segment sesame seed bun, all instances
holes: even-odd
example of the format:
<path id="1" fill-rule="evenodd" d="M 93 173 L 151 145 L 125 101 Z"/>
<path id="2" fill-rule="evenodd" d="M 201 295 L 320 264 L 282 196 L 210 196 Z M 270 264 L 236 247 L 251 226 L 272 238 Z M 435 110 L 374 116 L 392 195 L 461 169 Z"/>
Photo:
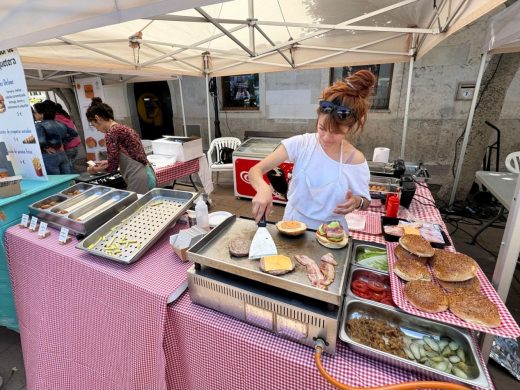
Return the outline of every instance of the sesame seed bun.
<path id="1" fill-rule="evenodd" d="M 449 252 L 444 250 L 436 250 L 432 260 L 432 266 L 434 275 L 437 279 L 448 282 L 462 282 L 474 278 L 478 268 L 475 260 L 465 254 Z"/>
<path id="2" fill-rule="evenodd" d="M 448 295 L 449 301 L 449 308 L 452 313 L 458 317 L 470 323 L 488 327 L 498 327 L 501 322 L 497 307 L 486 297 L 479 293 L 469 291 L 459 290 Z"/>
<path id="3" fill-rule="evenodd" d="M 397 260 L 394 264 L 393 269 L 394 273 L 402 279 L 406 281 L 423 280 L 427 281 L 431 281 L 431 275 L 427 266 L 422 262 L 406 258 L 402 258 Z"/>
<path id="4" fill-rule="evenodd" d="M 448 297 L 438 285 L 432 282 L 424 281 L 411 281 L 406 284 L 404 288 L 404 296 L 412 305 L 420 310 L 430 313 L 437 313 L 442 312 L 448 309 Z"/>
<path id="5" fill-rule="evenodd" d="M 434 250 L 428 241 L 419 235 L 407 234 L 402 236 L 399 240 L 400 245 L 407 251 L 420 257 L 432 257 L 434 254 Z"/>

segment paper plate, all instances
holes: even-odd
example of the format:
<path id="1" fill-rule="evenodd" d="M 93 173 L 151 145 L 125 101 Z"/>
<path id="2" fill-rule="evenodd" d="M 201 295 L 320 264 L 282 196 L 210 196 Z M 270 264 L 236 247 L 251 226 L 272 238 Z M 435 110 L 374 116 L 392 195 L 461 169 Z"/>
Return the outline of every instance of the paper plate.
<path id="1" fill-rule="evenodd" d="M 232 213 L 225 211 L 214 211 L 216 212 L 209 213 L 208 218 L 209 216 L 209 226 L 212 228 L 216 227 L 226 219 L 231 216 L 232 216 Z"/>

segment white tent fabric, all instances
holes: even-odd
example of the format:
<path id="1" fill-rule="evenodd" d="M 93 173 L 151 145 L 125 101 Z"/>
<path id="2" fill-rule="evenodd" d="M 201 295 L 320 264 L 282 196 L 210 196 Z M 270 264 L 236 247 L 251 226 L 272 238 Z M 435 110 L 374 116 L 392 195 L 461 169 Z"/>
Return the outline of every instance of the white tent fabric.
<path id="1" fill-rule="evenodd" d="M 503 236 L 492 279 L 493 284 L 503 301 L 506 301 L 520 253 L 520 216 L 520 176 L 516 184 Z M 483 52 L 476 85 L 476 91 L 479 91 L 485 67 L 487 56 L 491 54 L 520 52 L 520 2 L 516 2 L 491 18 L 487 29 L 486 38 L 482 51 Z M 466 127 L 464 140 L 462 145 L 450 200 L 450 207 L 454 202 L 458 184 L 462 171 L 462 167 L 472 125 L 473 117 L 479 93 L 475 93 L 473 99 Z M 481 343 L 482 351 L 485 357 L 489 356 L 494 337 L 487 334 Z"/>
<path id="2" fill-rule="evenodd" d="M 223 1 L 221 0 L 99 0 L 75 1 L 51 0 L 1 0 L 0 5 L 0 20 L 2 27 L 2 36 L 0 40 L 0 50 L 16 47 L 77 32 L 127 21 L 190 8 Z"/>
<path id="3" fill-rule="evenodd" d="M 179 1 L 154 1 L 160 6 L 152 17 L 152 5 L 137 19 L 87 30 L 80 28 L 71 33 L 57 27 L 53 38 L 48 40 L 51 29 L 30 44 L 28 35 L 22 36 L 24 45 L 19 49 L 25 69 L 66 70 L 111 73 L 161 79 L 169 78 L 173 75 L 214 76 L 365 64 L 407 62 L 411 56 L 421 56 L 451 34 L 503 3 L 504 0 L 355 0 L 348 1 L 331 0 L 235 0 L 198 8 L 197 2 Z M 55 21 L 60 18 L 66 19 L 66 13 L 77 1 L 66 2 L 67 6 L 57 5 L 57 1 L 48 0 L 45 4 L 53 4 L 56 9 Z M 197 8 L 164 14 L 166 3 L 178 6 L 182 3 L 190 3 Z M 134 42 L 139 44 L 139 48 L 129 48 L 129 37 L 142 31 L 142 40 L 135 36 Z M 150 2 L 131 0 L 122 3 L 136 4 Z M 18 19 L 17 26 L 31 24 Z M 115 6 L 111 2 L 106 8 L 111 9 Z M 102 19 L 96 19 L 97 26 Z"/>

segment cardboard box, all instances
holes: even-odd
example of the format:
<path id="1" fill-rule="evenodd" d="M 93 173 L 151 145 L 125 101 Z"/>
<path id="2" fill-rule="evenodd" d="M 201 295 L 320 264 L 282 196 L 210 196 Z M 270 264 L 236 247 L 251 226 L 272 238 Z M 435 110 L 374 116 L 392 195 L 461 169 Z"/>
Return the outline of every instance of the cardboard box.
<path id="1" fill-rule="evenodd" d="M 178 137 L 168 136 L 161 139 L 152 141 L 153 154 L 175 156 L 177 161 L 184 162 L 197 158 L 203 155 L 202 140 L 200 137 Z"/>

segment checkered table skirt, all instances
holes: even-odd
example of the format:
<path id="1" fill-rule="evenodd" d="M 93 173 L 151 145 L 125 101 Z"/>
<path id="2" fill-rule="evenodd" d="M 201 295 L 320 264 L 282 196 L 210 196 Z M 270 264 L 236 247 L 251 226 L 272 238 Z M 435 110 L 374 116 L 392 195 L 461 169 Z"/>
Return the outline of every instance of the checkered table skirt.
<path id="1" fill-rule="evenodd" d="M 158 186 L 171 183 L 179 178 L 193 174 L 199 171 L 199 158 L 191 160 L 184 162 L 180 162 L 160 168 L 156 169 L 155 172 Z"/>

